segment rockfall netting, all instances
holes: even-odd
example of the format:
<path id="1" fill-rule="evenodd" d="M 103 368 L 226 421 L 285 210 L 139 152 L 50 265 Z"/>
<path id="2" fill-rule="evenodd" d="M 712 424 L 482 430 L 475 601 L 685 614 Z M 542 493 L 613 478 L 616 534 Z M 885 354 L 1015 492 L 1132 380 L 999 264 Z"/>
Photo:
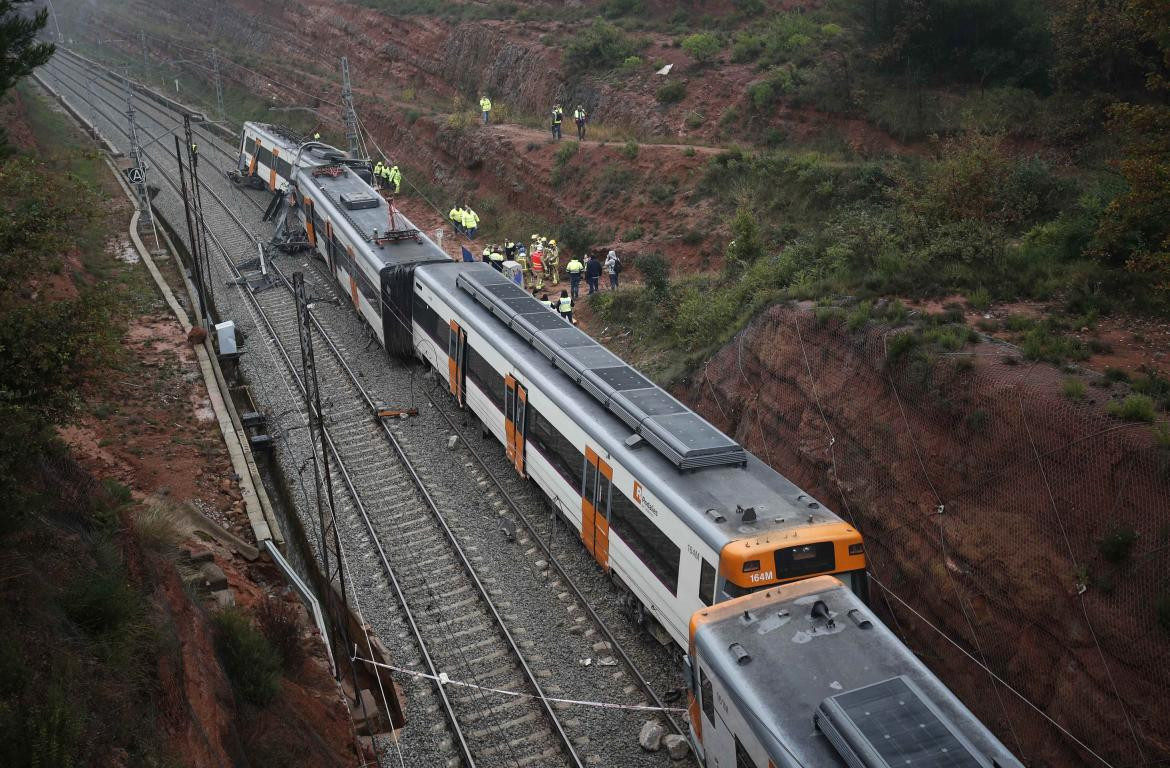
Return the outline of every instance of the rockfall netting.
<path id="1" fill-rule="evenodd" d="M 685 396 L 702 414 L 860 529 L 866 539 L 871 573 L 871 602 L 890 625 L 1026 764 L 1040 766 L 1150 766 L 1170 762 L 1170 449 L 1161 446 L 1150 424 L 1111 417 L 1103 406 L 1123 390 L 1098 376 L 1025 360 L 1013 346 L 985 341 L 948 353 L 895 338 L 907 330 L 886 327 L 851 329 L 840 315 L 777 306 L 764 313 L 685 383 Z"/>

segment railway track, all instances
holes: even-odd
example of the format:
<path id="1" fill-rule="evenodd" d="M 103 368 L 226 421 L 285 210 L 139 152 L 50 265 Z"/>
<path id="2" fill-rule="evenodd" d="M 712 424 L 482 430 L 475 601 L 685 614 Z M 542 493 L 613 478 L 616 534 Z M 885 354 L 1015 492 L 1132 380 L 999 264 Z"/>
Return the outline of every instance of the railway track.
<path id="1" fill-rule="evenodd" d="M 430 750 L 445 753 L 447 762 L 471 765 L 579 765 L 602 762 L 601 755 L 580 755 L 613 725 L 598 717 L 564 718 L 546 695 L 569 693 L 551 669 L 555 665 L 529 636 L 531 627 L 515 626 L 513 596 L 476 565 L 484 559 L 460 507 L 466 501 L 437 481 L 431 465 L 438 436 L 424 442 L 408 422 L 376 422 L 372 417 L 377 397 L 364 382 L 367 373 L 348 364 L 366 333 L 351 311 L 323 302 L 341 302 L 330 280 L 309 260 L 273 264 L 281 286 L 261 294 L 219 286 L 241 278 L 235 264 L 252 256 L 270 228 L 257 220 L 267 198 L 234 188 L 221 173 L 235 164 L 235 154 L 212 135 L 198 129 L 205 214 L 216 259 L 217 298 L 227 298 L 235 312 L 244 309 L 269 346 L 268 357 L 282 369 L 283 384 L 304 417 L 299 349 L 285 344 L 296 337 L 297 317 L 288 272 L 303 270 L 310 293 L 322 304 L 311 313 L 331 462 L 339 531 L 348 542 L 360 542 L 348 556 L 351 577 L 369 607 L 373 593 L 379 615 L 370 619 L 384 639 L 411 637 L 418 656 L 409 657 L 396 647 L 404 666 L 437 678 L 441 671 L 453 679 L 524 694 L 507 698 L 473 688 L 432 685 L 422 710 L 443 712 L 447 736 L 431 733 Z M 423 389 L 435 412 L 452 432 L 463 434 L 470 456 L 463 467 L 485 487 L 476 503 L 483 518 L 501 514 L 502 505 L 527 528 L 519 543 L 534 540 L 543 552 L 551 588 L 584 616 L 581 636 L 620 659 L 627 678 L 610 685 L 628 697 L 642 695 L 647 706 L 663 705 L 654 690 L 553 552 L 554 518 L 524 514 L 534 503 L 510 480 L 501 480 L 491 461 L 471 446 L 468 425 L 458 426 L 459 412 Z M 125 146 L 124 105 L 120 87 L 104 73 L 87 83 L 85 66 L 67 54 L 55 58 L 46 69 L 64 97 L 77 99 L 76 107 Z M 174 176 L 173 140 L 164 139 L 144 148 L 153 168 L 151 180 L 164 182 L 155 204 L 169 221 L 181 221 Z M 181 127 L 181 116 L 149 100 L 135 99 L 141 127 L 151 139 Z M 385 594 L 393 594 L 396 611 L 386 605 Z"/>

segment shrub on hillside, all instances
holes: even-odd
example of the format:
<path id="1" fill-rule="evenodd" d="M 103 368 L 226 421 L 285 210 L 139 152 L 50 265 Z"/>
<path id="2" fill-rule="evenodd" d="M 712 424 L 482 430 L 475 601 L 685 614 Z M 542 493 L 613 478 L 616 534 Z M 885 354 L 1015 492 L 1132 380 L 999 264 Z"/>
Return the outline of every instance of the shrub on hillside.
<path id="1" fill-rule="evenodd" d="M 1134 393 L 1127 396 L 1120 402 L 1110 402 L 1107 408 L 1109 414 L 1127 421 L 1154 423 L 1156 416 L 1156 412 L 1154 400 L 1146 395 Z"/>
<path id="2" fill-rule="evenodd" d="M 617 27 L 604 21 L 595 21 L 593 25 L 574 36 L 565 49 L 564 56 L 565 65 L 571 74 L 612 69 L 629 57 L 637 54 L 635 43 Z"/>
<path id="3" fill-rule="evenodd" d="M 722 43 L 716 35 L 708 32 L 704 32 L 690 35 L 682 40 L 682 48 L 701 65 L 710 64 L 722 50 Z"/>
<path id="4" fill-rule="evenodd" d="M 666 259 L 658 252 L 640 255 L 635 263 L 643 278 L 647 289 L 659 297 L 664 297 L 669 289 L 669 265 Z"/>
<path id="5" fill-rule="evenodd" d="M 656 97 L 659 102 L 665 104 L 671 104 L 679 102 L 685 98 L 687 90 L 686 83 L 680 80 L 675 80 L 667 83 L 659 87 L 656 93 Z"/>
<path id="6" fill-rule="evenodd" d="M 251 704 L 263 706 L 272 701 L 280 691 L 281 656 L 264 635 L 239 608 L 224 608 L 214 615 L 215 645 L 228 677 L 240 697 Z"/>

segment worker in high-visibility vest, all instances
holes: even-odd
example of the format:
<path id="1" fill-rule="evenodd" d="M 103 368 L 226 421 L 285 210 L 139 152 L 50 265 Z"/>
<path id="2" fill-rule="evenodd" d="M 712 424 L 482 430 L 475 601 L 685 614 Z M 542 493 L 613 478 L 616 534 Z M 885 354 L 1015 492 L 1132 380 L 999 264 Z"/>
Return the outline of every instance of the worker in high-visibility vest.
<path id="1" fill-rule="evenodd" d="M 479 103 L 482 115 L 483 124 L 487 125 L 490 120 L 490 114 L 492 107 L 491 101 L 485 94 L 481 94 L 481 98 Z"/>
<path id="2" fill-rule="evenodd" d="M 562 290 L 557 305 L 558 311 L 561 317 L 571 324 L 575 324 L 573 317 L 573 299 L 569 296 L 568 291 Z"/>
<path id="3" fill-rule="evenodd" d="M 379 160 L 375 165 L 373 171 L 373 178 L 376 188 L 380 189 L 383 185 L 384 177 L 384 164 Z"/>
<path id="4" fill-rule="evenodd" d="M 566 266 L 566 271 L 569 276 L 571 293 L 573 298 L 579 297 L 579 288 L 581 279 L 585 269 L 585 265 L 577 258 L 573 257 Z"/>
<path id="5" fill-rule="evenodd" d="M 399 193 L 402 176 L 400 168 L 396 165 L 385 167 L 385 176 L 387 184 L 393 186 L 393 192 L 396 196 Z"/>
<path id="6" fill-rule="evenodd" d="M 545 269 L 544 259 L 545 257 L 544 251 L 537 249 L 532 252 L 531 261 L 532 273 L 534 278 L 536 291 L 544 289 Z"/>

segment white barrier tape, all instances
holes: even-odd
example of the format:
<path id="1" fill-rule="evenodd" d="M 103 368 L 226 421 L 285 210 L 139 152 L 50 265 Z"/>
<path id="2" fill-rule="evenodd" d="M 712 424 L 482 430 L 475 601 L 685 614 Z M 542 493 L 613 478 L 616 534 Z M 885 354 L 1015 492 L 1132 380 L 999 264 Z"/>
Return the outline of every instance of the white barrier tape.
<path id="1" fill-rule="evenodd" d="M 578 700 L 550 697 L 540 697 L 530 694 L 484 686 L 452 679 L 443 671 L 437 676 L 360 657 L 355 653 L 352 660 L 414 677 L 436 681 L 443 685 L 453 685 L 508 696 L 534 699 L 541 698 L 549 702 L 606 709 L 682 713 L 688 711 L 683 708 L 634 705 Z"/>

